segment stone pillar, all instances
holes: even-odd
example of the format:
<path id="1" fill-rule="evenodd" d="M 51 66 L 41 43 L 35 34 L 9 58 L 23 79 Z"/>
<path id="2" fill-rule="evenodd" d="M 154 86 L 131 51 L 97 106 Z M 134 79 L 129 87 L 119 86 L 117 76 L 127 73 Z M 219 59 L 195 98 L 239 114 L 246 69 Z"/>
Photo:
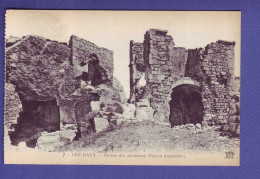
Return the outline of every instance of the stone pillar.
<path id="1" fill-rule="evenodd" d="M 184 76 L 185 65 L 187 58 L 187 52 L 185 48 L 174 48 L 174 44 L 172 36 L 167 35 L 167 31 L 163 30 L 155 29 L 151 29 L 145 33 L 144 48 L 144 57 L 145 61 L 148 65 L 146 70 L 147 82 L 150 88 L 151 94 L 151 106 L 155 111 L 155 120 L 163 121 L 168 123 L 169 117 L 169 103 L 172 91 L 171 86 L 173 82 Z"/>

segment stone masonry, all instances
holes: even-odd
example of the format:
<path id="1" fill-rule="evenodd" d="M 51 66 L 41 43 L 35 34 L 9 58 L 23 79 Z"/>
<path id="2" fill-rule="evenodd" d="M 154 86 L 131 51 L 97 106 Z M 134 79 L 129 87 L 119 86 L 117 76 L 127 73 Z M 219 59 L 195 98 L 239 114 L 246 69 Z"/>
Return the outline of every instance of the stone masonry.
<path id="1" fill-rule="evenodd" d="M 17 124 L 18 121 L 17 120 L 19 116 L 19 114 L 22 110 L 22 105 L 18 95 L 16 91 L 15 93 L 15 89 L 14 85 L 10 84 L 11 83 L 6 83 L 5 86 L 5 106 L 4 115 L 6 120 L 4 121 L 4 125 L 6 128 L 6 130 L 4 130 L 4 137 L 8 140 L 3 141 L 5 142 L 4 146 L 8 146 L 12 143 L 11 142 L 8 136 L 9 133 L 14 131 L 14 127 L 13 125 Z"/>
<path id="2" fill-rule="evenodd" d="M 113 83 L 113 52 L 105 48 L 99 47 L 97 46 L 93 43 L 73 35 L 70 40 L 70 46 L 72 54 L 71 57 L 71 62 L 77 69 L 77 70 L 81 71 L 81 67 L 82 68 L 80 64 L 83 63 L 88 64 L 91 59 L 90 56 L 94 55 L 98 58 L 100 65 L 99 69 L 101 74 L 101 80 L 100 84 L 108 83 L 111 84 Z"/>
<path id="3" fill-rule="evenodd" d="M 187 85 L 196 87 L 196 92 L 201 96 L 203 105 L 203 119 L 202 123 L 209 125 L 214 124 L 225 123 L 227 122 L 230 98 L 230 93 L 233 89 L 234 77 L 234 50 L 235 42 L 229 42 L 220 40 L 215 43 L 211 43 L 204 48 L 196 49 L 186 49 L 182 47 L 176 47 L 172 37 L 164 30 L 154 29 L 150 29 L 144 34 L 144 43 L 130 42 L 130 73 L 132 84 L 130 86 L 131 90 L 130 101 L 134 103 L 147 99 L 154 110 L 154 120 L 158 121 L 169 122 L 170 108 L 169 102 L 172 98 L 172 90 L 178 86 L 183 85 Z M 138 83 L 134 83 L 135 79 L 140 77 L 145 72 L 146 86 L 144 87 L 146 95 L 141 96 L 136 96 L 134 93 Z M 137 68 L 136 59 L 136 54 L 144 57 L 144 63 L 141 71 Z M 141 54 L 142 50 L 137 51 L 133 47 L 138 45 L 138 50 L 142 48 L 139 46 L 143 45 L 143 54 Z M 193 95 L 187 92 L 186 94 Z"/>

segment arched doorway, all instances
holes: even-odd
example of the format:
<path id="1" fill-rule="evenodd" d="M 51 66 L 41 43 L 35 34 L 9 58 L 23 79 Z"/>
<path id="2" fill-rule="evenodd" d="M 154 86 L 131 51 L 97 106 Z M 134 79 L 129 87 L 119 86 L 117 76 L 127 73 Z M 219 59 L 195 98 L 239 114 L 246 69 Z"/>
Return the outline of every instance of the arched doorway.
<path id="1" fill-rule="evenodd" d="M 182 125 L 190 123 L 194 124 L 199 123 L 201 123 L 203 119 L 203 105 L 200 90 L 201 89 L 197 86 L 189 84 L 182 84 L 177 86 L 172 90 L 171 99 L 169 103 L 170 105 L 170 113 L 169 120 L 171 124 L 171 127 L 178 125 Z"/>

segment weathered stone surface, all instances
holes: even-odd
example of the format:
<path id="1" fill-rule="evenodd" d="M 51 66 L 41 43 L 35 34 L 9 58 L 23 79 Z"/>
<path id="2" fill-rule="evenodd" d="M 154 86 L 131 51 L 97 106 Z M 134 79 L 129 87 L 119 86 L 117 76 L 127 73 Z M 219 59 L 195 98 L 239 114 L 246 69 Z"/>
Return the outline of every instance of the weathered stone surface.
<path id="1" fill-rule="evenodd" d="M 17 93 L 16 91 L 15 93 L 15 86 L 9 83 L 5 83 L 5 100 L 4 119 L 4 146 L 6 147 L 10 146 L 11 142 L 10 140 L 9 133 L 14 131 L 13 125 L 17 124 L 17 120 L 19 116 L 19 114 L 22 110 L 22 105 L 19 97 Z"/>
<path id="2" fill-rule="evenodd" d="M 116 99 L 117 100 L 122 103 L 126 103 L 127 101 L 123 86 L 121 84 L 118 79 L 114 77 L 113 83 L 113 87 L 114 95 Z"/>
<path id="3" fill-rule="evenodd" d="M 100 132 L 106 130 L 108 128 L 109 124 L 108 120 L 104 118 L 100 117 L 96 117 L 94 118 L 95 128 L 96 132 Z"/>
<path id="4" fill-rule="evenodd" d="M 11 36 L 10 37 L 6 39 L 6 48 L 11 46 L 15 44 L 17 42 L 21 40 L 20 38 Z"/>
<path id="5" fill-rule="evenodd" d="M 100 102 L 98 101 L 91 101 L 90 106 L 91 104 L 91 108 L 92 112 L 94 110 L 100 110 Z"/>
<path id="6" fill-rule="evenodd" d="M 135 114 L 136 108 L 134 104 L 127 104 L 125 105 L 124 106 L 124 110 L 123 114 L 124 118 L 128 120 L 133 119 L 135 118 Z"/>
<path id="7" fill-rule="evenodd" d="M 170 108 L 169 110 L 170 106 L 167 104 L 163 103 L 159 103 L 156 108 L 155 111 L 154 116 L 154 120 L 156 121 L 165 122 L 169 122 Z"/>
<path id="8" fill-rule="evenodd" d="M 140 101 L 136 102 L 136 107 L 150 107 L 150 104 L 148 99 L 141 99 Z"/>
<path id="9" fill-rule="evenodd" d="M 113 83 L 113 70 L 114 72 L 113 65 L 113 53 L 112 51 L 102 47 L 99 47 L 93 43 L 78 37 L 74 35 L 72 35 L 70 39 L 70 41 L 69 45 L 72 50 L 72 54 L 71 61 L 78 69 L 81 69 L 80 65 L 82 62 L 87 64 L 91 60 L 93 56 L 97 58 L 99 65 L 98 70 L 100 70 L 100 74 L 101 78 L 99 78 L 100 81 L 96 84 L 108 84 L 112 85 Z"/>
<path id="10" fill-rule="evenodd" d="M 145 70 L 146 66 L 143 55 L 144 47 L 142 43 L 139 43 L 132 41 L 130 43 L 130 63 L 129 67 L 130 73 L 130 95 L 129 102 L 135 102 L 139 97 L 140 96 L 139 91 L 140 86 L 139 84 L 139 80 L 143 77 Z M 155 53 L 157 52 L 156 50 L 151 53 Z"/>
<path id="11" fill-rule="evenodd" d="M 136 119 L 140 121 L 144 121 L 142 120 L 149 121 L 153 121 L 153 116 L 154 110 L 150 107 L 138 107 L 136 110 Z"/>
<path id="12" fill-rule="evenodd" d="M 52 151 L 57 147 L 65 144 L 63 143 L 65 142 L 61 142 L 60 135 L 60 131 L 55 131 L 57 132 L 52 132 L 50 133 L 46 132 L 42 132 L 40 137 L 38 138 L 37 143 L 38 149 L 44 150 L 47 151 Z"/>
<path id="13" fill-rule="evenodd" d="M 195 126 L 196 131 L 198 128 L 198 130 L 202 128 L 202 125 L 199 123 L 198 122 Z"/>
<path id="14" fill-rule="evenodd" d="M 75 138 L 77 130 L 72 130 L 68 129 L 66 130 L 61 130 L 60 133 L 61 140 L 62 138 L 68 141 L 73 141 L 74 137 Z"/>
<path id="15" fill-rule="evenodd" d="M 20 132 L 12 133 L 13 138 L 19 142 L 25 135 L 26 145 L 39 138 L 38 142 L 40 146 L 49 138 L 51 140 L 57 136 L 55 132 L 48 134 L 43 133 L 40 137 L 42 131 L 48 131 L 50 132 L 60 130 L 58 135 L 62 143 L 73 140 L 77 132 L 81 136 L 85 136 L 94 131 L 94 118 L 100 115 L 100 104 L 93 101 L 106 101 L 111 102 L 113 109 L 111 119 L 117 113 L 122 115 L 123 111 L 122 103 L 126 102 L 124 91 L 122 86 L 118 80 L 113 78 L 113 52 L 107 49 L 97 46 L 90 42 L 72 35 L 69 44 L 50 40 L 37 36 L 26 36 L 21 39 L 15 38 L 6 39 L 6 84 L 15 84 L 10 92 L 6 89 L 6 107 L 13 111 L 6 110 L 5 118 L 7 129 L 5 134 L 8 138 L 8 134 L 11 130 L 11 124 L 15 124 L 15 126 Z M 21 116 L 22 115 L 27 116 L 23 110 L 20 116 L 20 123 L 16 125 L 16 120 L 22 108 L 26 107 L 25 104 L 29 105 L 27 113 L 30 113 L 30 104 L 36 104 L 34 107 L 37 113 L 35 120 L 30 119 L 25 121 L 26 117 Z M 48 119 L 39 129 L 30 124 L 41 120 L 42 116 Z M 73 129 L 66 126 L 74 125 Z M 55 119 L 55 126 L 51 125 Z M 17 106 L 20 111 L 16 110 Z M 12 108 L 8 103 L 12 104 Z M 17 135 L 19 139 L 15 139 Z M 27 140 L 27 137 L 32 138 Z"/>
<path id="16" fill-rule="evenodd" d="M 66 45 L 62 44 L 52 41 L 48 41 L 42 37 L 36 36 L 26 36 L 18 42 L 11 46 L 6 49 L 6 73 L 7 81 L 13 84 L 16 84 L 17 88 L 16 90 L 20 96 L 24 100 L 47 100 L 57 98 L 58 94 L 57 88 L 63 81 L 64 76 L 69 75 L 68 71 L 71 68 L 69 64 L 70 49 Z"/>

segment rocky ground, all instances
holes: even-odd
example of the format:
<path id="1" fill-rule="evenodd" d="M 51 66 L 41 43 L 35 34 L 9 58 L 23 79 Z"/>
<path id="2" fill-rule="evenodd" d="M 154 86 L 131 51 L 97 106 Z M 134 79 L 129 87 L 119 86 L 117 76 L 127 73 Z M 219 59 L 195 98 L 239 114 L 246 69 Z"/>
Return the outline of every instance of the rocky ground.
<path id="1" fill-rule="evenodd" d="M 82 138 L 78 141 L 74 141 L 66 145 L 60 147 L 55 150 L 60 151 L 89 151 L 105 153 L 106 152 L 146 152 L 150 151 L 159 152 L 170 152 L 174 151 L 193 152 L 224 152 L 236 150 L 239 146 L 240 142 L 238 137 L 231 137 L 221 132 L 219 127 L 196 128 L 194 125 L 176 126 L 178 127 L 171 128 L 167 125 L 158 124 L 150 122 L 140 122 L 136 123 L 125 123 L 121 125 L 102 133 L 91 135 L 87 138 Z"/>

